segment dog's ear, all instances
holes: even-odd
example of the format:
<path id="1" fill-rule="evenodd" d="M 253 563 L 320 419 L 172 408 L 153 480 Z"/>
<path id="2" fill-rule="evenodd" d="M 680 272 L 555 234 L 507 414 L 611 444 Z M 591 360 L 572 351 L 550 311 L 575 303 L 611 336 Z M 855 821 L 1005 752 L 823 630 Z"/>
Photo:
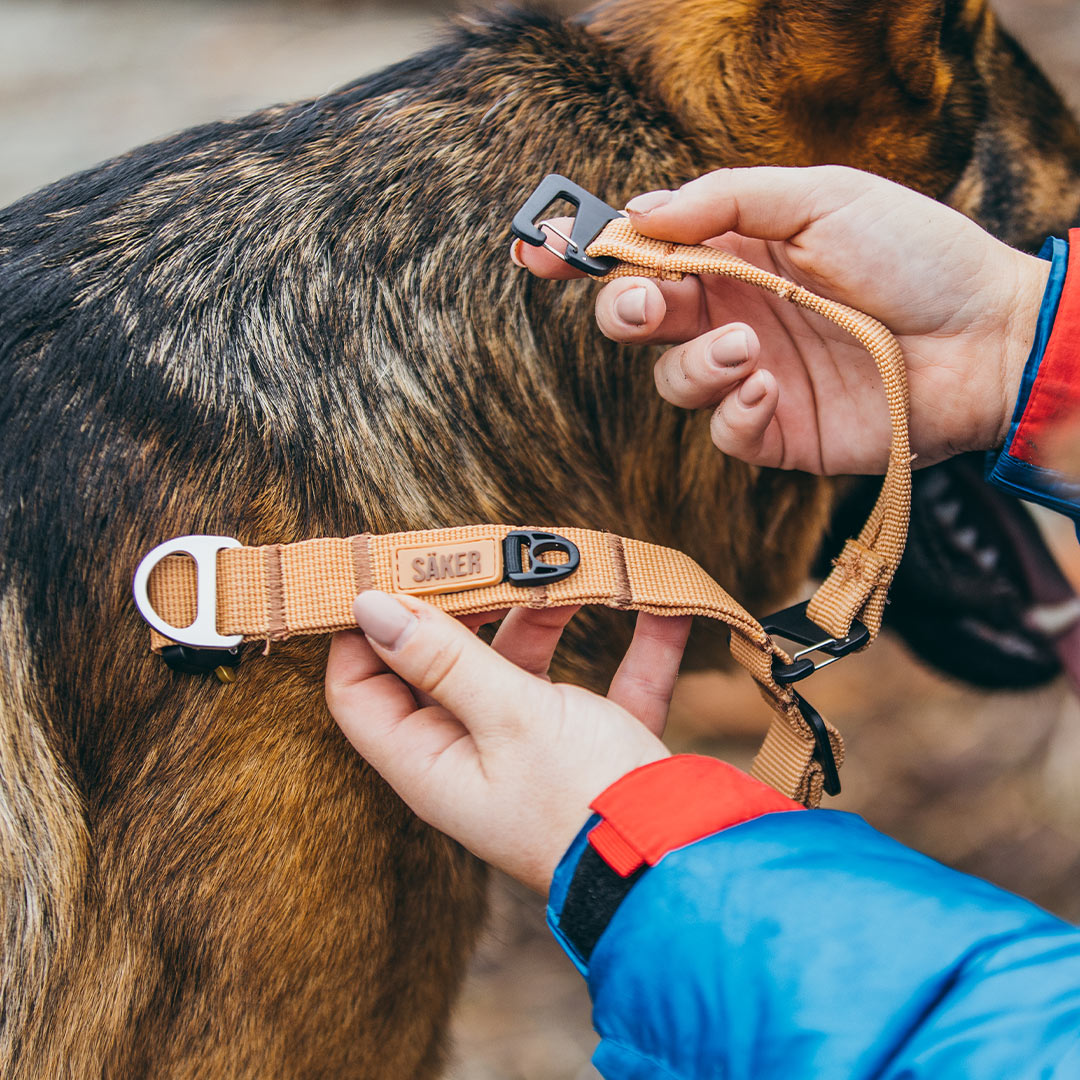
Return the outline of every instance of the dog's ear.
<path id="1" fill-rule="evenodd" d="M 908 91 L 919 98 L 930 101 L 943 99 L 951 81 L 951 71 L 943 52 L 943 41 L 946 0 L 893 0 L 881 4 L 868 3 L 863 7 L 881 7 L 885 33 L 885 54 L 890 66 Z"/>
<path id="2" fill-rule="evenodd" d="M 821 86 L 854 98 L 879 90 L 884 82 L 896 83 L 915 101 L 937 106 L 945 99 L 953 82 L 959 60 L 972 57 L 975 26 L 985 8 L 984 0 L 818 0 L 812 4 L 797 0 L 784 0 L 778 5 L 760 4 L 758 14 L 762 42 L 787 52 L 786 61 Z"/>
<path id="3" fill-rule="evenodd" d="M 975 62 L 975 40 L 987 16 L 986 0 L 607 0 L 589 26 L 620 49 L 643 82 L 652 86 L 711 165 L 841 163 L 879 172 L 937 195 L 954 183 L 970 153 L 981 102 Z"/>

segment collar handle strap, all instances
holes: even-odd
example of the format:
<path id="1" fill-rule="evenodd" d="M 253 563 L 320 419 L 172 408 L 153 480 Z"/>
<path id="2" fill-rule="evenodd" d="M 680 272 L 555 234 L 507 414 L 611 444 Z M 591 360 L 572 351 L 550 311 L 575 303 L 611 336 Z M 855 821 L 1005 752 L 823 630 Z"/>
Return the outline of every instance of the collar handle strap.
<path id="1" fill-rule="evenodd" d="M 666 243 L 639 235 L 624 217 L 606 223 L 586 250 L 589 256 L 614 258 L 619 261 L 603 280 L 639 275 L 679 281 L 686 275 L 716 274 L 762 288 L 839 326 L 863 345 L 873 358 L 883 381 L 891 428 L 891 442 L 888 466 L 879 499 L 859 536 L 847 542 L 831 573 L 801 613 L 821 632 L 822 649 L 838 646 L 845 652 L 871 643 L 879 632 L 888 590 L 901 558 L 907 536 L 911 496 L 911 458 L 908 426 L 910 406 L 902 348 L 888 329 L 870 316 L 828 299 L 717 248 Z M 777 716 L 754 763 L 752 774 L 807 805 L 816 805 L 824 788 L 839 790 L 835 767 L 842 763 L 842 745 L 832 726 L 797 709 Z M 802 663 L 804 675 L 816 669 Z M 733 653 L 737 650 L 736 636 L 732 636 Z"/>
<path id="2" fill-rule="evenodd" d="M 686 554 L 588 529 L 541 530 L 482 525 L 384 536 L 370 535 L 247 548 L 225 538 L 182 538 L 151 551 L 136 573 L 136 602 L 152 627 L 152 646 L 159 652 L 178 644 L 197 651 L 209 640 L 218 651 L 239 641 L 276 641 L 299 634 L 325 633 L 353 627 L 352 600 L 368 588 L 421 595 L 455 616 L 522 605 L 532 607 L 592 604 L 670 615 L 692 614 L 716 619 L 730 626 L 730 652 L 755 680 L 776 715 L 751 772 L 793 800 L 817 807 L 824 792 L 837 793 L 844 752 L 842 738 L 788 685 L 821 666 L 805 658 L 818 650 L 835 659 L 870 643 L 878 632 L 888 589 L 902 554 L 908 527 L 911 488 L 907 381 L 900 345 L 882 323 L 715 248 L 664 243 L 639 235 L 619 213 L 563 177 L 548 177 L 514 220 L 514 232 L 531 244 L 547 245 L 547 235 L 533 223 L 556 198 L 569 198 L 580 211 L 569 244 L 580 268 L 609 280 L 630 275 L 679 280 L 687 274 L 717 274 L 763 288 L 838 325 L 858 340 L 873 357 L 883 380 L 892 430 L 889 463 L 879 500 L 859 536 L 847 542 L 830 575 L 806 606 L 767 619 L 773 631 L 808 647 L 793 658 L 782 650 L 765 629 Z"/>
<path id="3" fill-rule="evenodd" d="M 366 588 L 420 596 L 454 616 L 511 608 L 595 604 L 662 615 L 697 615 L 725 622 L 753 655 L 752 674 L 772 697 L 787 707 L 794 703 L 793 694 L 773 678 L 773 661 L 791 662 L 755 619 L 685 553 L 604 532 L 572 528 L 556 530 L 491 525 L 473 525 L 447 529 L 309 540 L 291 544 L 254 547 L 219 546 L 213 563 L 185 554 L 209 538 L 185 537 L 153 549 L 137 571 L 136 605 L 154 628 L 153 650 L 175 642 L 192 648 L 219 647 L 218 642 L 278 641 L 301 635 L 328 633 L 355 627 L 351 603 Z M 208 597 L 204 579 L 212 574 L 215 588 Z"/>
<path id="4" fill-rule="evenodd" d="M 883 381 L 891 427 L 891 445 L 887 472 L 877 504 L 858 538 L 849 540 L 829 577 L 808 604 L 808 617 L 835 639 L 847 638 L 856 619 L 868 629 L 871 642 L 879 631 L 888 589 L 903 552 L 910 513 L 911 461 L 908 431 L 909 399 L 902 349 L 886 326 L 867 315 L 819 295 L 717 248 L 666 243 L 637 234 L 628 220 L 619 218 L 603 226 L 587 254 L 617 258 L 619 264 L 602 279 L 607 281 L 626 276 L 649 276 L 678 281 L 687 275 L 715 274 L 756 286 L 819 315 L 851 334 L 872 356 Z"/>

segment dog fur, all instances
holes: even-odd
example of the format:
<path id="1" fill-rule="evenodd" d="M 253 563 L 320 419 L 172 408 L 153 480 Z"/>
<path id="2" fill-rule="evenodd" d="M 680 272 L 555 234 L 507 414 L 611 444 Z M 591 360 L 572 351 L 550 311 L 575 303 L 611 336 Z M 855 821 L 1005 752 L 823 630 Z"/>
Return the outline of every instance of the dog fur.
<path id="1" fill-rule="evenodd" d="M 49 187 L 0 213 L 0 359 L 7 374 L 0 458 L 2 653 L 0 660 L 0 1075 L 17 1080 L 59 1077 L 428 1078 L 440 1072 L 446 1019 L 483 914 L 483 871 L 462 849 L 417 821 L 339 736 L 321 701 L 326 641 L 294 641 L 246 659 L 233 686 L 173 673 L 147 651 L 147 634 L 129 599 L 136 561 L 160 539 L 191 532 L 228 534 L 253 544 L 494 520 L 603 528 L 684 549 L 756 611 L 780 603 L 805 576 L 828 516 L 828 483 L 748 467 L 713 452 L 703 419 L 671 409 L 655 396 L 647 359 L 599 339 L 591 321 L 591 285 L 537 282 L 507 265 L 507 220 L 544 172 L 560 171 L 612 202 L 725 165 L 838 161 L 884 173 L 953 203 L 1013 243 L 1030 246 L 1073 221 L 1080 201 L 1080 135 L 1053 91 L 979 1 L 619 0 L 581 24 L 541 13 L 500 13 L 464 20 L 438 48 L 321 98 L 187 131 Z M 562 669 L 599 685 L 628 633 L 625 619 L 591 616 L 571 636 Z M 699 663 L 721 655 L 718 637 L 699 637 Z"/>

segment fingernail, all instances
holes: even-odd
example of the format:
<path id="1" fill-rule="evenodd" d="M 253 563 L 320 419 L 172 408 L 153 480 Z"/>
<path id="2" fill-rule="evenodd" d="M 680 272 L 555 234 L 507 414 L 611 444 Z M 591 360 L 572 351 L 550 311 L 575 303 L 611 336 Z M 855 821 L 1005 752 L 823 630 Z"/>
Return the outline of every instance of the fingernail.
<path id="1" fill-rule="evenodd" d="M 629 201 L 626 205 L 626 210 L 639 214 L 646 214 L 653 210 L 670 202 L 674 193 L 669 190 L 657 190 L 637 196 Z"/>
<path id="2" fill-rule="evenodd" d="M 619 296 L 614 302 L 614 311 L 617 318 L 626 325 L 638 328 L 646 323 L 646 307 L 647 291 L 645 287 L 640 286 L 631 289 Z"/>
<path id="3" fill-rule="evenodd" d="M 708 348 L 708 359 L 713 366 L 721 369 L 736 367 L 746 362 L 749 357 L 749 341 L 747 333 L 743 330 L 733 330 L 714 340 Z"/>
<path id="4" fill-rule="evenodd" d="M 753 375 L 740 386 L 738 393 L 738 401 L 744 408 L 752 408 L 760 403 L 765 397 L 768 391 L 767 386 L 762 379 Z"/>
<path id="5" fill-rule="evenodd" d="M 527 268 L 525 263 L 521 257 L 520 251 L 523 241 L 519 238 L 514 241 L 510 250 L 510 260 L 516 265 L 521 268 Z"/>
<path id="6" fill-rule="evenodd" d="M 416 616 L 390 595 L 379 591 L 370 590 L 360 594 L 353 603 L 353 614 L 360 629 L 376 643 L 388 649 L 395 649 L 404 644 L 419 622 Z"/>

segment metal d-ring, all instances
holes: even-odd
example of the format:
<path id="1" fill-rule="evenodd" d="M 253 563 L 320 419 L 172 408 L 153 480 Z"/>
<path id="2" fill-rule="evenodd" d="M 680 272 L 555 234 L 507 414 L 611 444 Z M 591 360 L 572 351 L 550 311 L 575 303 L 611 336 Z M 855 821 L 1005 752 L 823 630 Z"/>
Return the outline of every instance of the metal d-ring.
<path id="1" fill-rule="evenodd" d="M 136 606 L 146 622 L 163 636 L 181 645 L 197 649 L 218 650 L 233 650 L 242 643 L 242 634 L 221 636 L 216 628 L 217 600 L 216 586 L 218 552 L 225 549 L 240 548 L 240 541 L 230 537 L 199 535 L 190 535 L 173 539 L 157 546 L 140 561 L 134 577 L 133 590 Z M 180 553 L 189 555 L 196 562 L 197 584 L 196 618 L 188 627 L 178 628 L 165 621 L 153 608 L 148 595 L 149 578 L 154 568 L 167 556 Z"/>

